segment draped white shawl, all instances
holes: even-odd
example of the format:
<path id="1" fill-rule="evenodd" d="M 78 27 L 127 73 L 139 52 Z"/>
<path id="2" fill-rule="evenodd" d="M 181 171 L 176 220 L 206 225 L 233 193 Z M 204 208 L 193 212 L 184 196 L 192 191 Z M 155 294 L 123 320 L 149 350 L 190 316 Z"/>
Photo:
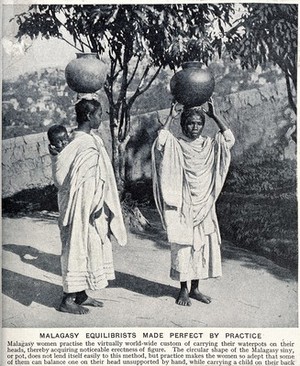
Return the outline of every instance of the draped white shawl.
<path id="1" fill-rule="evenodd" d="M 62 266 L 63 287 L 65 292 L 76 292 L 89 288 L 94 290 L 106 287 L 108 279 L 114 279 L 111 243 L 109 237 L 111 232 L 121 246 L 127 243 L 127 235 L 123 220 L 119 198 L 112 166 L 100 136 L 93 133 L 89 134 L 77 131 L 73 133 L 73 140 L 64 149 L 61 153 L 56 156 L 52 157 L 52 165 L 54 182 L 58 188 L 59 222 L 62 244 L 62 254 L 61 258 Z"/>
<path id="2" fill-rule="evenodd" d="M 83 132 L 75 131 L 71 143 L 65 147 L 61 153 L 56 156 L 52 156 L 52 170 L 54 182 L 58 189 L 58 200 L 60 216 L 60 225 L 67 226 L 75 219 L 74 214 L 76 205 L 79 203 L 78 196 L 81 187 L 84 182 L 90 179 L 95 180 L 95 191 L 90 193 L 92 200 L 89 214 L 99 216 L 105 203 L 108 207 L 111 213 L 109 226 L 112 233 L 120 245 L 125 245 L 127 241 L 127 235 L 123 220 L 121 208 L 113 170 L 110 160 L 101 138 L 95 133 L 88 134 Z"/>
<path id="3" fill-rule="evenodd" d="M 193 245 L 195 250 L 199 250 L 204 242 L 203 236 L 216 231 L 220 243 L 220 236 L 215 209 L 215 203 L 220 193 L 227 174 L 230 162 L 230 149 L 234 143 L 234 138 L 232 133 L 229 129 L 222 133 L 217 133 L 215 139 L 200 136 L 195 142 L 183 137 L 177 139 L 169 130 L 161 130 L 153 145 L 152 152 L 153 187 L 155 201 L 164 227 L 167 232 L 169 242 L 186 245 Z"/>

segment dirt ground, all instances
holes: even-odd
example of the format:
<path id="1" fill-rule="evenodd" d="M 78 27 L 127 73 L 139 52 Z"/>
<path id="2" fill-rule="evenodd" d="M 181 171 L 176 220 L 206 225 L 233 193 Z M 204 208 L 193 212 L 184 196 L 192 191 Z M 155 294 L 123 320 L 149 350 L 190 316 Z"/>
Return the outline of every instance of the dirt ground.
<path id="1" fill-rule="evenodd" d="M 289 270 L 277 266 L 273 262 L 253 253 L 234 246 L 228 242 L 222 243 L 223 274 L 222 278 L 205 280 L 200 283 L 202 291 L 212 297 L 212 303 L 208 305 L 194 301 L 191 307 L 182 307 L 174 304 L 179 284 L 169 278 L 170 253 L 166 238 L 156 218 L 150 213 L 152 228 L 144 232 L 130 232 L 127 246 L 121 247 L 114 243 L 114 259 L 116 278 L 108 287 L 92 295 L 104 302 L 104 308 L 91 308 L 89 314 L 82 316 L 62 313 L 57 310 L 62 294 L 60 271 L 60 242 L 56 214 L 45 211 L 35 215 L 2 219 L 3 239 L 3 297 L 3 327 L 11 328 L 36 327 L 223 327 L 298 327 L 297 280 Z"/>

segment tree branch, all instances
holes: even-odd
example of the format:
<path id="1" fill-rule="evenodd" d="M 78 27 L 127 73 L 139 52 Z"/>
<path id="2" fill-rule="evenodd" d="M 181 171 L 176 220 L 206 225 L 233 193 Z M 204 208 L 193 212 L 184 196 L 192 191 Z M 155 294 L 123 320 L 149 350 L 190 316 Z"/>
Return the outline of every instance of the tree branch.
<path id="1" fill-rule="evenodd" d="M 82 47 L 81 49 L 77 47 L 72 43 L 63 37 L 59 38 L 74 48 L 80 52 L 82 52 Z"/>
<path id="2" fill-rule="evenodd" d="M 122 75 L 122 79 L 120 89 L 119 96 L 116 105 L 119 107 L 123 104 L 125 100 L 128 87 L 128 64 L 131 58 L 130 53 L 127 47 L 125 45 L 125 48 L 123 56 L 123 67 L 122 71 L 123 71 Z"/>
<path id="3" fill-rule="evenodd" d="M 155 79 L 161 70 L 162 66 L 162 65 L 158 67 L 158 68 L 154 74 L 151 78 L 148 83 L 144 88 L 140 89 L 140 87 L 148 73 L 150 67 L 148 66 L 145 71 L 143 77 L 142 77 L 138 87 L 137 88 L 135 92 L 129 100 L 128 105 L 129 112 L 134 102 L 137 98 L 138 96 L 142 94 L 149 89 Z"/>
<path id="4" fill-rule="evenodd" d="M 297 107 L 293 99 L 292 91 L 291 89 L 290 78 L 287 71 L 285 71 L 285 76 L 287 89 L 288 97 L 289 102 L 295 114 L 297 114 Z"/>
<path id="5" fill-rule="evenodd" d="M 135 75 L 137 71 L 139 63 L 140 63 L 141 59 L 140 55 L 139 55 L 133 71 L 131 76 L 129 80 L 128 81 L 127 86 L 128 88 L 134 78 Z"/>

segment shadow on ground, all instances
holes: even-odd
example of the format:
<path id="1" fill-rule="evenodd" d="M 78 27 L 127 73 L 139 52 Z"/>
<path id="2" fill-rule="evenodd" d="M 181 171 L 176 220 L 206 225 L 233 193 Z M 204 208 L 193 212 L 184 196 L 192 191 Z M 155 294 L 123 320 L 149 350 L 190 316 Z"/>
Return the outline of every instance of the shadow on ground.
<path id="1" fill-rule="evenodd" d="M 33 302 L 41 304 L 45 306 L 57 309 L 62 295 L 62 287 L 48 282 L 23 275 L 9 270 L 3 269 L 2 272 L 2 290 L 3 294 L 22 304 L 26 306 L 30 306 Z"/>
<path id="2" fill-rule="evenodd" d="M 21 261 L 25 263 L 33 266 L 37 268 L 56 275 L 61 275 L 60 255 L 56 255 L 40 251 L 33 247 L 24 245 L 8 244 L 3 245 L 3 250 L 14 253 L 19 256 Z"/>
<path id="3" fill-rule="evenodd" d="M 9 270 L 3 269 L 2 272 L 2 279 L 3 283 L 2 290 L 3 294 L 9 297 L 25 306 L 30 306 L 33 302 L 38 303 L 48 307 L 57 309 L 59 305 L 62 295 L 62 287 L 39 279 L 35 279 Z M 156 297 L 169 296 L 175 298 L 177 290 L 175 287 L 169 286 L 148 280 L 132 275 L 120 272 L 116 272 L 116 280 L 110 281 L 109 288 L 122 288 L 145 296 Z"/>
<path id="4" fill-rule="evenodd" d="M 270 260 L 245 249 L 235 246 L 228 242 L 224 240 L 222 243 L 222 261 L 225 262 L 231 260 L 241 261 L 241 266 L 255 270 L 259 270 L 264 269 L 276 278 L 289 282 L 287 281 L 297 280 L 297 269 L 291 270 L 274 263 Z M 162 228 L 160 230 L 153 227 L 143 232 L 134 232 L 134 236 L 135 235 L 142 240 L 151 240 L 155 243 L 155 247 L 162 250 L 169 250 L 169 246 L 166 235 Z"/>
<path id="5" fill-rule="evenodd" d="M 22 275 L 9 270 L 4 269 L 2 278 L 3 280 L 3 293 L 24 305 L 28 306 L 33 302 L 37 302 L 49 307 L 57 308 L 59 300 L 62 294 L 62 287 L 48 282 Z M 241 265 L 256 270 L 264 269 L 277 278 L 288 282 L 296 278 L 294 275 L 285 269 L 280 267 L 269 260 L 242 249 L 233 246 L 226 242 L 222 247 L 222 255 L 223 261 L 234 260 L 240 261 Z M 130 274 L 120 272 L 116 272 L 116 279 L 110 282 L 109 287 L 116 288 L 121 288 L 144 295 L 154 297 L 169 296 L 175 298 L 178 290 L 174 287 L 155 282 Z M 3 250 L 13 253 L 19 256 L 22 262 L 54 275 L 61 275 L 60 260 L 60 256 L 40 251 L 30 246 L 11 244 L 4 244 Z M 159 247 L 167 248 L 165 242 L 161 239 L 161 235 L 156 231 L 151 231 L 150 234 L 146 232 L 140 233 L 139 236 L 144 239 L 154 240 Z"/>
<path id="6" fill-rule="evenodd" d="M 22 275 L 9 270 L 3 269 L 2 280 L 3 278 L 3 294 L 8 296 L 26 306 L 30 306 L 32 302 L 37 302 L 45 306 L 57 308 L 58 304 L 56 300 L 61 298 L 62 294 L 62 287 L 58 286 L 45 281 Z M 116 277 L 115 281 L 110 281 L 109 287 L 114 288 L 122 288 L 140 294 L 153 297 L 157 297 L 166 296 L 175 297 L 177 290 L 176 288 L 148 280 L 137 276 L 116 271 L 115 273 Z M 2 248 L 19 256 L 22 262 L 34 266 L 39 269 L 57 275 L 61 275 L 60 260 L 61 256 L 42 252 L 30 246 L 25 246 L 13 244 L 6 244 Z"/>
<path id="7" fill-rule="evenodd" d="M 175 298 L 178 293 L 178 289 L 174 287 L 155 282 L 139 277 L 133 275 L 120 272 L 115 272 L 116 278 L 114 281 L 112 281 L 109 287 L 122 288 L 144 295 L 154 297 L 158 297 L 169 296 Z"/>
<path id="8" fill-rule="evenodd" d="M 25 214 L 29 212 L 33 212 L 45 210 L 50 211 L 58 211 L 57 196 L 57 188 L 53 185 L 41 188 L 34 188 L 23 190 L 17 193 L 10 197 L 3 198 L 2 203 L 2 212 L 3 216 L 14 217 L 21 214 Z"/>

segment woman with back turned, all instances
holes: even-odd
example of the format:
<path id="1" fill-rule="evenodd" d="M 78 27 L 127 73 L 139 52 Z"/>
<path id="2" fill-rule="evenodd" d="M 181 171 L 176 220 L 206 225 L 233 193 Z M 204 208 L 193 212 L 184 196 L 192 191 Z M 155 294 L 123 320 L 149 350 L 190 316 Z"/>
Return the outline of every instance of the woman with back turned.
<path id="1" fill-rule="evenodd" d="M 104 288 L 110 280 L 115 279 L 112 252 L 112 245 L 110 239 L 111 233 L 121 245 L 125 245 L 127 240 L 115 178 L 111 163 L 101 138 L 95 130 L 99 128 L 101 121 L 101 105 L 93 95 L 85 95 L 78 100 L 75 106 L 78 127 L 72 132 L 69 143 L 57 154 L 52 154 L 53 174 L 54 182 L 58 188 L 59 224 L 62 246 L 61 263 L 64 295 L 58 310 L 74 314 L 86 314 L 88 310 L 86 306 L 102 307 L 103 303 L 90 297 L 85 290 L 96 290 Z"/>

